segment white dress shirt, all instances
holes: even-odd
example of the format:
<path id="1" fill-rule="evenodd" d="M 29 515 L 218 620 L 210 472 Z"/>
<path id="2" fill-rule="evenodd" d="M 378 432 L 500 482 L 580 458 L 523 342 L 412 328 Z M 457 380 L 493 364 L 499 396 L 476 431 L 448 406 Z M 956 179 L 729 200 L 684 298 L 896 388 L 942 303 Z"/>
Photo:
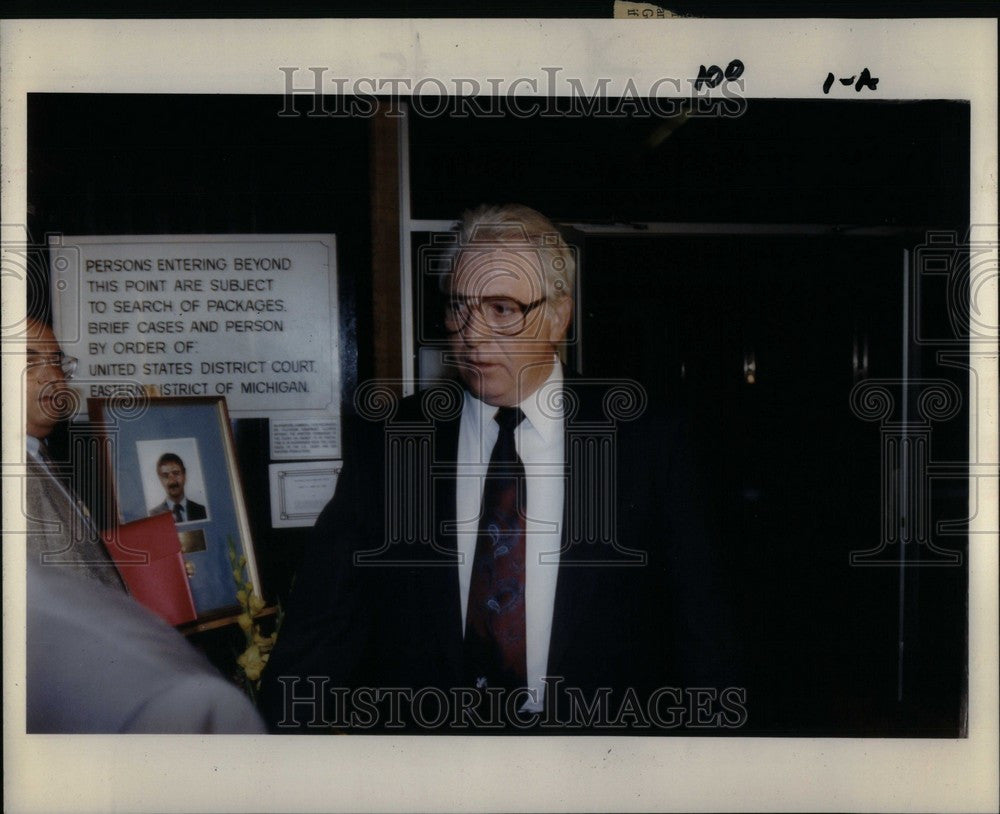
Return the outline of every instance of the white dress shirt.
<path id="1" fill-rule="evenodd" d="M 562 372 L 557 360 L 551 374 L 541 388 L 518 405 L 526 415 L 515 431 L 515 443 L 526 474 L 526 561 L 525 588 L 527 688 L 535 695 L 522 709 L 528 711 L 542 711 L 545 685 L 542 680 L 546 674 L 559 560 L 565 488 L 564 419 L 561 400 Z M 484 484 L 492 451 L 500 430 L 494 418 L 499 408 L 488 405 L 466 392 L 461 419 L 458 448 L 456 495 L 457 544 L 459 555 L 459 579 L 463 631 L 465 623 Z"/>
<path id="2" fill-rule="evenodd" d="M 34 436 L 26 435 L 25 438 L 26 450 L 36 461 L 41 462 L 44 466 L 45 462 L 44 457 L 41 452 L 41 447 L 42 441 Z"/>
<path id="3" fill-rule="evenodd" d="M 178 503 L 166 498 L 164 502 L 171 514 L 175 514 L 175 507 L 180 505 L 182 510 L 183 516 L 179 522 L 189 522 L 188 511 L 188 502 L 186 497 Z"/>

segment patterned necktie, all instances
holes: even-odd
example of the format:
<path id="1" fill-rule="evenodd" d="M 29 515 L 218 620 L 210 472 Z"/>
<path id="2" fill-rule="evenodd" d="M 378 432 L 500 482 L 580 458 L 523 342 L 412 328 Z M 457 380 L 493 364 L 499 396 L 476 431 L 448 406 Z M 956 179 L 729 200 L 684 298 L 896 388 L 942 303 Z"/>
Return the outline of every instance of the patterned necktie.
<path id="1" fill-rule="evenodd" d="M 178 524 L 184 522 L 183 512 L 183 508 L 181 504 L 178 503 L 174 504 L 173 512 L 175 520 Z"/>
<path id="2" fill-rule="evenodd" d="M 469 686 L 518 688 L 526 685 L 525 578 L 525 472 L 516 449 L 514 430 L 525 416 L 519 408 L 501 407 L 495 417 L 500 429 L 491 457 L 484 486 L 481 515 L 468 601 L 465 640 L 465 665 Z"/>

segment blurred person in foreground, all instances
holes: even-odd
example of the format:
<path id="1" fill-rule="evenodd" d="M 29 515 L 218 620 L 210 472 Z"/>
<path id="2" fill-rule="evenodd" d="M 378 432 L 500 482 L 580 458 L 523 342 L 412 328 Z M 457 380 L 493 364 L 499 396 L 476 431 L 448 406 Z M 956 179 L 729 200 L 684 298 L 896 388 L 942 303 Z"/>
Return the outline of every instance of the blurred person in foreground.
<path id="1" fill-rule="evenodd" d="M 49 325 L 29 318 L 26 335 L 25 405 L 26 453 L 25 509 L 27 530 L 26 691 L 26 728 L 28 733 L 261 733 L 265 728 L 251 703 L 237 688 L 226 681 L 182 635 L 131 599 L 88 511 L 46 446 L 46 440 L 73 402 L 66 383 L 75 370 L 76 360 L 63 353 Z"/>
<path id="2" fill-rule="evenodd" d="M 77 360 L 63 353 L 50 326 L 36 319 L 28 319 L 26 332 L 25 403 L 26 458 L 25 507 L 28 557 L 35 562 L 71 570 L 78 576 L 101 583 L 125 593 L 126 588 L 83 501 L 48 447 L 47 440 L 58 424 L 65 419 L 76 398 L 66 383 L 76 371 Z"/>

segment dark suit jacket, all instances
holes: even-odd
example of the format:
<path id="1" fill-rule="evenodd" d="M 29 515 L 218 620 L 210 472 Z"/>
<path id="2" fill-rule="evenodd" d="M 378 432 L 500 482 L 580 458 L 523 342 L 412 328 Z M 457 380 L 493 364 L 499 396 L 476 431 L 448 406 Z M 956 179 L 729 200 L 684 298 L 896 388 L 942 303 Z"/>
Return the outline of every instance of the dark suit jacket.
<path id="1" fill-rule="evenodd" d="M 334 498 L 321 514 L 292 590 L 287 614 L 264 677 L 262 707 L 267 720 L 280 731 L 293 722 L 303 725 L 314 719 L 315 706 L 298 705 L 290 717 L 287 700 L 309 695 L 318 680 L 329 688 L 433 688 L 444 691 L 463 685 L 463 636 L 454 529 L 456 454 L 463 394 L 454 390 L 432 390 L 392 405 L 388 420 L 365 421 L 344 429 L 345 463 Z M 565 516 L 547 673 L 589 701 L 600 688 L 609 688 L 613 707 L 630 688 L 643 698 L 658 687 L 716 686 L 727 660 L 708 552 L 697 521 L 682 427 L 677 420 L 633 402 L 643 397 L 637 386 L 567 382 Z M 561 692 L 550 692 L 546 699 L 550 713 Z M 366 394 L 360 391 L 355 403 L 364 407 Z"/>
<path id="2" fill-rule="evenodd" d="M 188 498 L 186 506 L 186 518 L 184 522 L 189 522 L 207 519 L 207 514 L 206 509 L 203 505 L 189 499 Z M 163 502 L 154 507 L 149 510 L 149 516 L 170 512 L 171 510 L 165 499 Z"/>

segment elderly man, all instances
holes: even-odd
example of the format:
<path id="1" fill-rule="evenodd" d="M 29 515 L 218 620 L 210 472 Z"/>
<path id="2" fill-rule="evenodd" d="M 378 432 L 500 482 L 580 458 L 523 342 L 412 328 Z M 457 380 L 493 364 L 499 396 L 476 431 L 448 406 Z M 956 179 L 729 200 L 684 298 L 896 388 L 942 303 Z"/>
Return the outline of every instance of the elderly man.
<path id="1" fill-rule="evenodd" d="M 46 440 L 74 400 L 66 383 L 75 371 L 77 360 L 62 353 L 50 326 L 31 318 L 27 326 L 25 398 L 27 467 L 26 493 L 27 547 L 29 559 L 40 564 L 63 568 L 85 578 L 96 580 L 120 591 L 125 591 L 125 587 L 102 542 L 88 511 L 71 485 L 60 474 L 46 445 Z"/>
<path id="2" fill-rule="evenodd" d="M 707 560 L 692 518 L 690 488 L 678 423 L 645 406 L 645 395 L 635 382 L 570 380 L 556 356 L 572 320 L 575 265 L 573 254 L 548 219 L 527 207 L 510 205 L 466 212 L 448 277 L 443 319 L 450 357 L 463 385 L 429 391 L 394 404 L 376 385 L 361 386 L 356 401 L 362 425 L 344 434 L 349 444 L 336 494 L 320 518 L 293 589 L 288 613 L 265 676 L 264 711 L 275 731 L 294 729 L 501 731 L 630 727 L 638 731 L 689 725 L 695 716 L 683 680 L 703 686 L 719 677 Z M 733 726 L 740 712 L 726 715 L 703 696 L 700 719 Z"/>

